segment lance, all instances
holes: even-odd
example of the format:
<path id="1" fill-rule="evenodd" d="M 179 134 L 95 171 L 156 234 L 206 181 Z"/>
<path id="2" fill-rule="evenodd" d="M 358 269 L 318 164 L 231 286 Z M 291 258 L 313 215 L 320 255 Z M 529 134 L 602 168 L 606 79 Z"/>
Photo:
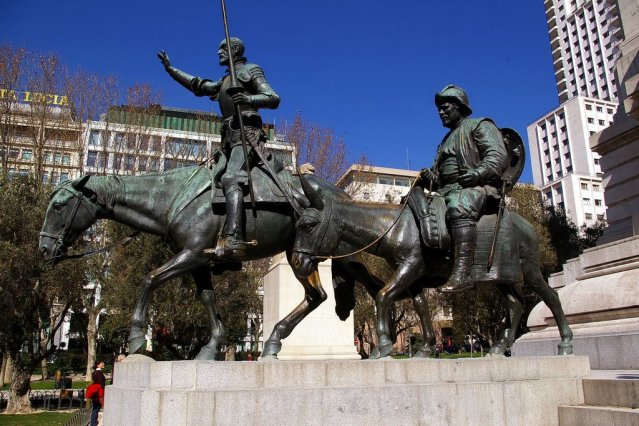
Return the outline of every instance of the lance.
<path id="1" fill-rule="evenodd" d="M 233 60 L 230 36 L 226 10 L 225 0 L 221 0 L 221 5 L 229 64 L 229 72 L 231 80 L 231 87 L 226 91 L 231 96 L 244 90 L 242 86 L 237 83 L 237 78 L 235 72 L 235 65 Z M 255 199 L 251 177 L 250 166 L 248 160 L 248 143 L 245 134 L 241 112 L 240 105 L 235 102 L 235 115 L 238 121 L 243 149 L 248 175 L 248 181 L 251 198 L 251 203 L 254 216 L 256 216 Z M 265 169 L 267 170 L 287 201 L 299 216 L 303 213 L 293 201 L 289 195 L 286 188 L 279 179 L 277 175 L 259 149 L 255 147 L 254 151 L 258 156 L 262 162 Z"/>
<path id="2" fill-rule="evenodd" d="M 221 7 L 225 33 L 226 44 L 228 59 L 228 66 L 231 82 L 231 86 L 227 89 L 227 93 L 231 96 L 244 90 L 243 86 L 238 84 L 236 74 L 229 29 L 226 10 L 225 0 L 221 0 Z M 238 103 L 234 103 L 235 111 L 235 116 L 239 126 L 245 163 L 247 171 L 249 191 L 251 200 L 251 209 L 252 207 L 254 217 L 256 217 L 256 207 L 254 189 L 253 189 L 246 137 L 240 105 Z"/>

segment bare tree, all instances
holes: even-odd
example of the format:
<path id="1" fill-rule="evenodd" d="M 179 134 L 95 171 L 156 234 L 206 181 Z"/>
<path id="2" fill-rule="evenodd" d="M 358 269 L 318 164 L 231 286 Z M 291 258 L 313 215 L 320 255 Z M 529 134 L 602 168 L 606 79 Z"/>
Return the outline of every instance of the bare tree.
<path id="1" fill-rule="evenodd" d="M 334 184 L 343 175 L 347 168 L 347 153 L 346 146 L 343 139 L 336 137 L 332 129 L 313 124 L 306 122 L 300 113 L 294 117 L 292 124 L 283 124 L 280 129 L 286 141 L 295 147 L 296 153 L 296 164 L 299 165 L 306 163 L 310 163 L 315 167 L 314 174 Z"/>

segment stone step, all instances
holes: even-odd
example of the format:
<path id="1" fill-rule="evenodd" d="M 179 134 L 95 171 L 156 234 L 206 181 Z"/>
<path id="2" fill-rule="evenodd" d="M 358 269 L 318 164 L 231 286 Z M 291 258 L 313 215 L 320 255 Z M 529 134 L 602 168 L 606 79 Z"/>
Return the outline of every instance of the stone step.
<path id="1" fill-rule="evenodd" d="M 639 408 L 639 379 L 632 379 L 628 380 L 618 379 L 583 379 L 585 405 L 620 407 L 635 409 Z"/>
<path id="2" fill-rule="evenodd" d="M 602 406 L 559 406 L 559 426 L 600 426 L 604 425 L 625 426 L 635 426 L 639 425 L 639 409 L 626 408 L 622 407 Z"/>

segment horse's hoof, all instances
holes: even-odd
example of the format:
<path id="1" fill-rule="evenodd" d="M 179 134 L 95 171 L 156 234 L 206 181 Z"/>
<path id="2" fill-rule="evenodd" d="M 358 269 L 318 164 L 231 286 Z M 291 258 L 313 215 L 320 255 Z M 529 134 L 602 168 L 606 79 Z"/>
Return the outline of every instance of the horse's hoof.
<path id="1" fill-rule="evenodd" d="M 216 351 L 205 346 L 200 351 L 195 358 L 195 360 L 214 361 L 216 358 Z"/>
<path id="2" fill-rule="evenodd" d="M 276 355 L 274 354 L 270 355 L 266 355 L 263 354 L 259 357 L 258 361 L 263 362 L 269 362 L 278 361 L 278 359 Z"/>
<path id="3" fill-rule="evenodd" d="M 502 345 L 500 344 L 496 344 L 496 345 L 490 348 L 489 353 L 490 355 L 505 356 L 506 352 L 506 348 Z"/>
<path id="4" fill-rule="evenodd" d="M 373 359 L 378 359 L 386 357 L 390 355 L 392 351 L 392 345 L 380 345 L 376 347 L 375 347 L 371 353 L 370 358 Z"/>
<path id="5" fill-rule="evenodd" d="M 137 353 L 143 346 L 146 346 L 146 337 L 144 333 L 140 332 L 135 332 L 132 330 L 129 336 L 128 343 L 128 352 L 131 354 Z"/>
<path id="6" fill-rule="evenodd" d="M 431 356 L 432 352 L 430 349 L 431 348 L 422 348 L 415 353 L 413 357 L 420 358 L 428 358 Z"/>
<path id="7" fill-rule="evenodd" d="M 261 356 L 262 358 L 273 357 L 277 358 L 276 356 L 279 351 L 281 350 L 282 346 L 281 342 L 279 343 L 275 343 L 267 342 L 265 346 Z"/>
<path id="8" fill-rule="evenodd" d="M 558 355 L 572 355 L 573 353 L 573 345 L 570 343 L 562 343 L 558 345 Z"/>

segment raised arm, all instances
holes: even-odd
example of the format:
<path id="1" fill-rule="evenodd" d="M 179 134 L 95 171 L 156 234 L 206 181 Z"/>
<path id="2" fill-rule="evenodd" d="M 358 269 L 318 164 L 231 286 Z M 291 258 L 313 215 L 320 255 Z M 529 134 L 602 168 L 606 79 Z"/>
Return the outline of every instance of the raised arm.
<path id="1" fill-rule="evenodd" d="M 162 50 L 156 54 L 167 72 L 173 79 L 192 92 L 197 96 L 208 96 L 213 100 L 217 99 L 221 82 L 214 82 L 208 79 L 203 79 L 199 77 L 193 76 L 172 66 L 168 54 Z"/>

